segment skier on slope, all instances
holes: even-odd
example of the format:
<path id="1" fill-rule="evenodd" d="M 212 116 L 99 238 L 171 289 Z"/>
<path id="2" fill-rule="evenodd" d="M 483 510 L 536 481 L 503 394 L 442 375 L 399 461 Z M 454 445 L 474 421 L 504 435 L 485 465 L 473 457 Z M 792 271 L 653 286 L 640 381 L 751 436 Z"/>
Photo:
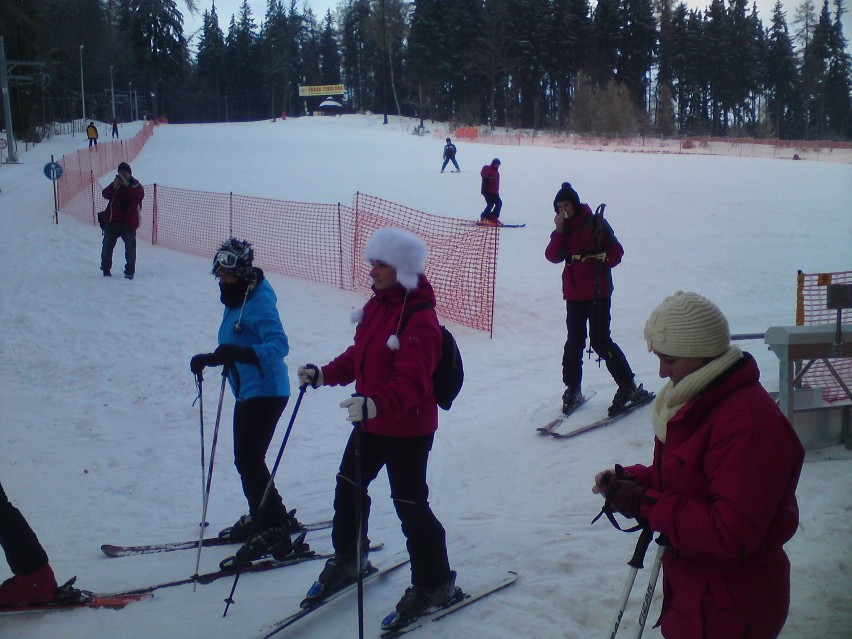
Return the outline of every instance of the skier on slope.
<path id="1" fill-rule="evenodd" d="M 401 334 L 397 334 L 405 309 L 424 302 L 435 305 L 433 288 L 423 272 L 428 252 L 422 239 L 401 229 L 383 228 L 376 231 L 366 243 L 364 258 L 371 266 L 374 294 L 359 314 L 353 345 L 322 368 L 309 363 L 298 370 L 300 383 L 316 387 L 355 384 L 355 395 L 341 402 L 354 426 L 341 461 L 335 490 L 332 541 L 336 555 L 328 560 L 308 598 L 315 592 L 318 600 L 358 578 L 357 563 L 358 514 L 356 510 L 357 460 L 356 447 L 360 447 L 362 522 L 362 567 L 366 567 L 367 527 L 370 504 L 367 487 L 385 465 L 393 500 L 411 559 L 411 585 L 395 608 L 402 621 L 419 616 L 430 607 L 444 604 L 456 595 L 455 572 L 450 570 L 444 529 L 429 506 L 426 478 L 428 460 L 438 422 L 437 405 L 433 392 L 432 374 L 440 358 L 442 338 L 435 312 L 424 311 L 411 314 Z"/>
<path id="2" fill-rule="evenodd" d="M 456 159 L 457 147 L 452 143 L 451 138 L 447 137 L 443 152 L 443 163 L 441 169 L 441 173 L 443 173 L 448 163 L 451 161 L 455 168 L 455 172 L 460 172 L 460 168 Z"/>
<path id="3" fill-rule="evenodd" d="M 790 562 L 782 546 L 796 533 L 799 515 L 795 493 L 805 453 L 794 430 L 759 381 L 759 370 L 753 357 L 731 344 L 728 321 L 716 305 L 696 293 L 679 291 L 662 302 L 647 320 L 644 333 L 648 349 L 658 357 L 660 378 L 669 378 L 653 403 L 654 454 L 652 466 L 637 465 L 603 471 L 596 476 L 593 492 L 606 496 L 608 506 L 629 518 L 636 518 L 668 538 L 670 545 L 663 558 L 663 604 L 659 624 L 665 639 L 776 639 L 785 623 L 790 601 Z"/>
<path id="4" fill-rule="evenodd" d="M 480 216 L 479 224 L 494 226 L 503 226 L 499 219 L 502 207 L 502 200 L 499 195 L 500 189 L 500 176 L 499 169 L 502 163 L 498 158 L 494 158 L 490 164 L 482 167 L 481 172 L 481 193 L 486 202 L 486 206 Z"/>
<path id="5" fill-rule="evenodd" d="M 618 414 L 628 405 L 648 398 L 649 393 L 634 382 L 634 375 L 624 354 L 610 336 L 612 281 L 611 270 L 621 262 L 624 251 L 608 222 L 596 216 L 588 205 L 580 202 L 579 196 L 570 183 L 564 182 L 553 200 L 555 229 L 544 252 L 546 259 L 553 263 L 565 263 L 562 275 L 562 288 L 566 306 L 567 339 L 564 346 L 562 361 L 562 378 L 566 389 L 562 395 L 563 413 L 569 414 L 585 400 L 581 390 L 583 358 L 588 324 L 588 335 L 591 347 L 604 362 L 618 387 L 609 410 L 610 415 Z"/>

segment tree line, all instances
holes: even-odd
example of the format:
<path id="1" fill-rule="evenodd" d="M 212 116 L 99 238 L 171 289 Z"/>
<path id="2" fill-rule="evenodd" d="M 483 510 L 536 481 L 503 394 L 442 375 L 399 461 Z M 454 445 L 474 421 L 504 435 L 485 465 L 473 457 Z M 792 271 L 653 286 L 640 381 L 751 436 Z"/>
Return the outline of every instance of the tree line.
<path id="1" fill-rule="evenodd" d="M 264 16 L 256 18 L 245 0 L 223 31 L 215 5 L 203 12 L 201 29 L 186 35 L 176 0 L 0 0 L 0 34 L 5 37 L 6 59 L 39 63 L 12 72 L 12 107 L 17 129 L 31 130 L 41 122 L 82 117 L 82 92 L 86 93 L 86 117 L 126 119 L 164 115 L 172 122 L 212 122 L 262 119 L 312 110 L 320 99 L 299 97 L 299 85 L 345 84 L 344 104 L 352 111 L 403 115 L 458 124 L 603 134 L 726 135 L 804 139 L 852 139 L 852 67 L 843 30 L 844 0 L 803 0 L 789 23 L 779 0 L 767 25 L 745 0 L 714 0 L 702 11 L 671 0 L 562 0 L 341 0 L 335 11 L 318 17 L 301 1 L 268 0 Z M 183 9 L 197 11 L 194 0 L 182 0 Z"/>

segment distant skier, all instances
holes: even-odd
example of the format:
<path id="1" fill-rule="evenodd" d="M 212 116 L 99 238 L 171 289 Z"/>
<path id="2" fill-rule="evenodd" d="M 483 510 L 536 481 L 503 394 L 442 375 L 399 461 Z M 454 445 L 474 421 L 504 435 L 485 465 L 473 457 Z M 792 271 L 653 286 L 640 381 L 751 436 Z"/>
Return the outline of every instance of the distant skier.
<path id="1" fill-rule="evenodd" d="M 450 161 L 455 167 L 455 172 L 460 172 L 460 168 L 457 162 L 456 157 L 457 150 L 456 146 L 452 142 L 450 137 L 446 138 L 446 142 L 443 153 L 443 163 L 441 169 L 442 174 Z"/>
<path id="2" fill-rule="evenodd" d="M 118 120 L 114 118 L 112 121 L 112 137 L 115 138 L 119 138 Z"/>
<path id="3" fill-rule="evenodd" d="M 0 584 L 0 606 L 17 606 L 44 603 L 53 599 L 57 584 L 47 556 L 36 535 L 20 511 L 10 503 L 0 483 L 0 541 L 7 560 L 14 576 Z"/>
<path id="4" fill-rule="evenodd" d="M 98 136 L 98 130 L 93 121 L 86 127 L 86 132 L 89 143 L 89 147 L 97 146 Z"/>
<path id="5" fill-rule="evenodd" d="M 499 226 L 503 226 L 499 219 L 502 206 L 502 201 L 499 195 L 500 179 L 499 169 L 501 162 L 498 158 L 494 158 L 490 164 L 482 167 L 481 174 L 481 193 L 485 199 L 486 203 L 486 207 L 481 214 L 480 224 Z"/>

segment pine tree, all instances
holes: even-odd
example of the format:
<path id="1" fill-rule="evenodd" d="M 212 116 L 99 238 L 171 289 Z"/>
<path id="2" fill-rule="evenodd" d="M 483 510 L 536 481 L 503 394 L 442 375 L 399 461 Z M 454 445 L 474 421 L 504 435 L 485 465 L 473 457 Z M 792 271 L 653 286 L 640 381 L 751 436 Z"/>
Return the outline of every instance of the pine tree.
<path id="1" fill-rule="evenodd" d="M 852 136 L 852 94 L 849 89 L 852 84 L 852 65 L 850 61 L 850 56 L 846 53 L 847 41 L 843 34 L 842 23 L 842 17 L 846 11 L 843 5 L 843 0 L 835 0 L 836 9 L 828 46 L 828 68 L 826 73 L 824 90 L 825 96 L 825 123 L 829 134 L 836 138 L 847 138 Z"/>
<path id="2" fill-rule="evenodd" d="M 205 10 L 204 14 L 196 61 L 196 69 L 204 90 L 210 92 L 214 97 L 214 113 L 207 113 L 203 119 L 215 118 L 218 122 L 223 119 L 221 97 L 227 90 L 225 83 L 225 48 L 224 35 L 219 24 L 214 1 L 210 11 Z"/>
<path id="3" fill-rule="evenodd" d="M 803 128 L 799 106 L 801 102 L 797 62 L 785 17 L 781 0 L 777 0 L 773 9 L 771 25 L 767 36 L 768 48 L 766 60 L 767 98 L 767 108 L 768 116 L 773 123 L 776 137 L 786 139 L 802 135 Z"/>

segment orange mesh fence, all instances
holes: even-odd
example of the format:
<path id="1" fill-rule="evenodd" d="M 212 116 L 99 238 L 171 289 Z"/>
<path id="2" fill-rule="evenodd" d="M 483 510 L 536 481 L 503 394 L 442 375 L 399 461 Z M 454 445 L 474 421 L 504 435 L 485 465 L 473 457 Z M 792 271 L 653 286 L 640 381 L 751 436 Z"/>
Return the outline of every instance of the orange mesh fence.
<path id="1" fill-rule="evenodd" d="M 146 194 L 140 215 L 139 238 L 150 237 L 152 243 L 183 252 L 210 258 L 221 241 L 230 236 L 250 239 L 254 245 L 258 266 L 268 271 L 368 294 L 370 290 L 369 268 L 362 259 L 366 239 L 377 229 L 384 226 L 403 228 L 422 237 L 429 250 L 426 273 L 435 290 L 437 301 L 436 311 L 444 318 L 480 330 L 492 331 L 496 266 L 499 238 L 499 227 L 477 227 L 472 221 L 436 216 L 364 194 L 356 194 L 354 206 L 284 201 L 230 194 L 193 191 L 155 185 L 145 185 Z M 59 182 L 65 190 L 60 211 L 95 225 L 95 213 L 103 208 L 102 187 L 92 176 L 95 170 L 86 165 L 79 169 L 72 159 Z M 113 170 L 111 163 L 101 165 Z"/>
<path id="2" fill-rule="evenodd" d="M 483 330 L 491 331 L 493 323 L 494 289 L 499 237 L 499 227 L 478 227 L 471 221 L 431 215 L 371 196 L 359 193 L 355 197 L 355 226 L 352 283 L 354 290 L 370 290 L 369 268 L 360 257 L 363 253 L 365 243 L 374 230 L 384 226 L 394 226 L 406 229 L 422 237 L 427 245 L 429 255 L 426 266 L 426 273 L 435 291 L 437 300 L 436 307 L 438 314 L 460 324 Z"/>
<path id="3" fill-rule="evenodd" d="M 810 274 L 799 273 L 796 325 L 823 325 L 828 324 L 836 326 L 838 310 L 827 308 L 827 284 L 852 284 L 852 271 L 832 273 Z M 801 379 L 804 386 L 821 388 L 824 401 L 830 402 L 847 399 L 845 392 L 823 361 L 816 361 Z M 829 361 L 848 388 L 852 388 L 852 358 L 830 358 Z M 841 324 L 849 324 L 852 320 L 852 309 L 841 309 Z"/>
<path id="4" fill-rule="evenodd" d="M 63 176 L 57 182 L 57 198 L 59 210 L 68 213 L 70 208 L 74 210 L 75 218 L 85 215 L 80 195 L 87 196 L 93 188 L 97 190 L 97 197 L 89 199 L 89 204 L 95 206 L 103 187 L 98 187 L 96 180 L 109 172 L 114 172 L 121 161 L 131 163 L 138 155 L 153 132 L 154 123 L 147 123 L 134 137 L 124 140 L 104 141 L 93 147 L 87 147 L 62 157 L 59 162 L 63 169 Z M 94 214 L 91 210 L 87 212 L 94 222 Z"/>

